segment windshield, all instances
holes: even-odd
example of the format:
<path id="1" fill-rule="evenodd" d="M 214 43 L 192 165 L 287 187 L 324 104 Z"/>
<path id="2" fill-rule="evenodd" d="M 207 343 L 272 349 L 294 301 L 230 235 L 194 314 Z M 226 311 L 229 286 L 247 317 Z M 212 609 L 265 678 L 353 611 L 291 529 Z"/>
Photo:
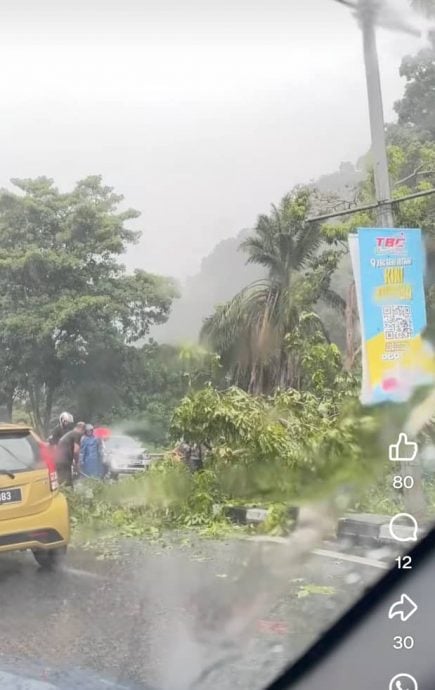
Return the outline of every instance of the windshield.
<path id="1" fill-rule="evenodd" d="M 431 529 L 435 515 L 435 16 L 432 0 L 213 0 L 5 1 L 0 4 L 0 53 L 3 57 L 0 182 L 0 669 L 38 664 L 60 674 L 75 671 L 144 690 L 260 690 L 305 650 L 389 568 L 412 568 L 407 551 Z M 35 440 L 6 423 L 34 431 L 51 471 L 24 485 L 22 471 L 35 466 Z M 406 624 L 402 629 L 398 664 L 412 656 Z"/>

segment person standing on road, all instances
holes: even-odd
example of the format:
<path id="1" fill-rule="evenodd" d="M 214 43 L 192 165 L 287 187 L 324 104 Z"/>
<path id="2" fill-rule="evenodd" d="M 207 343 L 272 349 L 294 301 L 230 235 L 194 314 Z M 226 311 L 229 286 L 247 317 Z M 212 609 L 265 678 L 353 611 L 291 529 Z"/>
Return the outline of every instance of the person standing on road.
<path id="1" fill-rule="evenodd" d="M 85 428 L 85 432 L 81 439 L 80 445 L 79 466 L 80 471 L 86 476 L 100 479 L 103 478 L 104 473 L 103 456 L 103 446 L 101 438 L 95 437 L 93 424 L 86 424 Z"/>
<path id="2" fill-rule="evenodd" d="M 48 443 L 51 445 L 57 445 L 62 437 L 69 431 L 73 429 L 74 421 L 73 415 L 65 411 L 60 414 L 59 419 L 59 423 L 53 430 L 48 439 Z"/>
<path id="3" fill-rule="evenodd" d="M 73 485 L 73 465 L 78 466 L 80 450 L 80 445 L 81 439 L 85 431 L 85 422 L 78 422 L 73 429 L 62 436 L 58 443 L 56 457 L 56 462 L 59 482 L 72 487 Z"/>

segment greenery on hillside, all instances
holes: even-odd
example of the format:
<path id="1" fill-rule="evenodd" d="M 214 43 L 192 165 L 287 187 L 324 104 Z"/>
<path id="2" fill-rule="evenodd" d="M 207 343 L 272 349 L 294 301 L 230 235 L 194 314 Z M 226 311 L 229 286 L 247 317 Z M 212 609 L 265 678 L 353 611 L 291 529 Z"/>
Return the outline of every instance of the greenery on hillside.
<path id="1" fill-rule="evenodd" d="M 327 496 L 343 499 L 343 487 L 375 492 L 384 484 L 382 451 L 397 435 L 414 404 L 420 403 L 425 391 L 408 404 L 363 410 L 358 403 L 360 368 L 357 323 L 347 244 L 348 233 L 361 225 L 374 225 L 374 213 L 355 213 L 339 221 L 311 222 L 309 217 L 326 210 L 347 208 L 375 200 L 370 155 L 365 155 L 355 168 L 348 165 L 339 170 L 335 191 L 323 180 L 292 189 L 236 241 L 222 243 L 215 253 L 225 263 L 224 272 L 212 276 L 213 290 L 206 296 L 195 282 L 196 310 L 207 308 L 199 342 L 165 345 L 149 338 L 150 329 L 166 322 L 177 291 L 172 279 L 139 271 L 128 275 L 121 262 L 122 253 L 138 237 L 127 228 L 136 211 L 119 211 L 122 198 L 96 176 L 80 181 L 71 192 L 61 194 L 50 179 L 12 180 L 14 189 L 0 192 L 0 363 L 3 373 L 0 398 L 8 416 L 26 416 L 45 434 L 59 409 L 68 408 L 79 418 L 121 427 L 147 444 L 169 448 L 181 439 L 207 447 L 205 471 L 192 475 L 171 456 L 144 476 L 116 487 L 94 487 L 92 510 L 78 498 L 71 498 L 77 520 L 94 519 L 131 530 L 145 529 L 144 524 L 215 525 L 214 504 L 241 501 L 276 503 L 276 514 L 286 519 L 285 506 Z M 395 198 L 432 187 L 435 181 L 435 132 L 431 95 L 435 88 L 435 47 L 403 61 L 402 72 L 407 81 L 404 97 L 396 106 L 399 121 L 387 129 L 389 165 Z M 428 196 L 393 205 L 397 226 L 422 228 L 428 250 L 428 336 L 435 342 L 435 197 Z M 247 262 L 246 273 L 237 272 L 241 261 Z M 368 494 L 359 504 L 374 506 Z M 431 438 L 432 430 L 425 428 L 423 440 Z M 206 274 L 214 261 L 204 261 Z"/>

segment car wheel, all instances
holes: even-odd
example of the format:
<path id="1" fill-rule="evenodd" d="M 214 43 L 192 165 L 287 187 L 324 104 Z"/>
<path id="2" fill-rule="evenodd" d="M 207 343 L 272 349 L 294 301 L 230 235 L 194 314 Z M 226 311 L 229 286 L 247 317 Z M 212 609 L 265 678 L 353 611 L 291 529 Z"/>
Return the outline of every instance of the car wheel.
<path id="1" fill-rule="evenodd" d="M 118 473 L 111 472 L 110 475 L 110 479 L 115 480 L 113 481 L 117 481 L 119 477 Z"/>
<path id="2" fill-rule="evenodd" d="M 36 549 L 32 550 L 33 555 L 39 566 L 44 569 L 48 570 L 52 570 L 58 568 L 62 563 L 64 559 L 66 552 L 66 547 L 60 547 L 60 548 L 48 550 L 40 549 Z"/>

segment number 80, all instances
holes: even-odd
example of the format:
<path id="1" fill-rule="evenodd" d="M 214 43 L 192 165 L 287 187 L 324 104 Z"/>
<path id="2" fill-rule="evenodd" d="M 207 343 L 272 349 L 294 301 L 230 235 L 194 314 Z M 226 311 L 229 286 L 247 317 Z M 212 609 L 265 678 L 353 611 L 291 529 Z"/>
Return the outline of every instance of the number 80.
<path id="1" fill-rule="evenodd" d="M 396 489 L 403 489 L 401 488 L 409 489 L 413 488 L 414 484 L 414 478 L 409 475 L 403 476 L 399 475 L 395 475 L 393 479 L 393 488 Z"/>

